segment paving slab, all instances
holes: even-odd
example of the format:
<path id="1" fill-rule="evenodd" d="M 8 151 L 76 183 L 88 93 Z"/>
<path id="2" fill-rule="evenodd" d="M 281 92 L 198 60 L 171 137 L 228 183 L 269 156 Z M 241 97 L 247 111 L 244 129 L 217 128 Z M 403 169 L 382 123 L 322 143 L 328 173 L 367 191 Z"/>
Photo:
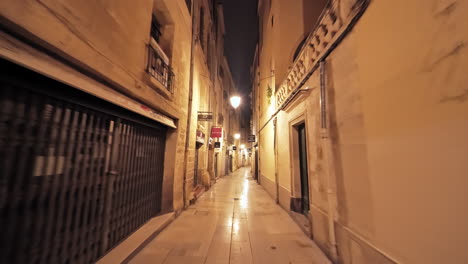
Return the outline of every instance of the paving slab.
<path id="1" fill-rule="evenodd" d="M 314 242 L 307 237 L 289 215 L 271 199 L 264 189 L 251 178 L 250 168 L 242 168 L 235 172 L 218 180 L 216 184 L 199 198 L 196 204 L 191 206 L 186 210 L 168 227 L 163 231 L 131 260 L 130 264 L 199 264 L 300 264 L 304 263 L 315 264 L 332 264 Z"/>

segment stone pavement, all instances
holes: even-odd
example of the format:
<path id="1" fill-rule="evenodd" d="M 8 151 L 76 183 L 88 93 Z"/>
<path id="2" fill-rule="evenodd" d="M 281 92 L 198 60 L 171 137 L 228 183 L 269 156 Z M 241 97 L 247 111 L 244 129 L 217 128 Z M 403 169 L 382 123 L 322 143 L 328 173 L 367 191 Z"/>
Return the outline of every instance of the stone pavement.
<path id="1" fill-rule="evenodd" d="M 247 264 L 251 263 L 260 264 L 314 264 L 331 263 L 314 243 L 300 229 L 290 217 L 250 176 L 250 168 L 242 168 L 232 174 L 221 179 L 192 206 L 185 211 L 130 261 L 131 264 Z"/>

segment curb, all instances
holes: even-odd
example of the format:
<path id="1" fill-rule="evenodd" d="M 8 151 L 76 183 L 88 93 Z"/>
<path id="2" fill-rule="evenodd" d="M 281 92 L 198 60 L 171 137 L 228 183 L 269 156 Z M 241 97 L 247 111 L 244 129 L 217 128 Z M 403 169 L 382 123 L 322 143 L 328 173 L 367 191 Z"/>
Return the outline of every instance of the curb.
<path id="1" fill-rule="evenodd" d="M 109 252 L 102 258 L 95 263 L 97 264 L 105 264 L 128 263 L 132 259 L 155 238 L 159 234 L 168 226 L 175 220 L 176 216 L 175 211 L 170 213 L 166 214 L 155 217 L 150 220 L 131 235 L 117 246 Z"/>

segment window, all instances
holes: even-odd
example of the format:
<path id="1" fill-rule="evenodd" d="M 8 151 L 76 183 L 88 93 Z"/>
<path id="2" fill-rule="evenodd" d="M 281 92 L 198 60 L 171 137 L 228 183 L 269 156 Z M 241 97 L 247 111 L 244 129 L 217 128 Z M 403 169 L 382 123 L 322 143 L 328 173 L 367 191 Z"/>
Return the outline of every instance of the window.
<path id="1" fill-rule="evenodd" d="M 151 27 L 151 36 L 156 42 L 160 42 L 161 34 L 161 26 L 156 17 L 153 14 L 152 18 Z"/>
<path id="2" fill-rule="evenodd" d="M 173 86 L 174 74 L 170 66 L 170 61 L 168 57 L 162 48 L 161 45 L 165 40 L 161 32 L 162 27 L 160 23 L 153 14 L 151 23 L 150 42 L 148 48 L 148 60 L 147 64 L 146 71 L 162 85 L 168 92 L 173 92 Z"/>
<path id="3" fill-rule="evenodd" d="M 208 33 L 207 49 L 207 65 L 210 72 L 212 71 L 211 63 L 212 58 L 210 57 L 212 57 L 210 45 L 211 39 L 211 35 L 209 34 Z"/>
<path id="4" fill-rule="evenodd" d="M 224 121 L 224 116 L 220 113 L 218 113 L 218 125 L 223 125 Z"/>
<path id="5" fill-rule="evenodd" d="M 200 15 L 199 32 L 199 37 L 200 43 L 203 49 L 204 47 L 204 15 L 205 17 L 204 11 L 204 7 L 200 8 Z"/>
<path id="6" fill-rule="evenodd" d="M 222 67 L 219 67 L 219 76 L 224 79 L 224 71 Z"/>
<path id="7" fill-rule="evenodd" d="M 191 14 L 192 0 L 185 0 L 189 13 Z"/>
<path id="8" fill-rule="evenodd" d="M 213 22 L 215 26 L 215 28 L 217 28 L 218 22 L 217 5 L 218 5 L 217 1 L 212 1 L 210 5 L 211 5 L 212 15 L 211 15 L 213 19 Z"/>

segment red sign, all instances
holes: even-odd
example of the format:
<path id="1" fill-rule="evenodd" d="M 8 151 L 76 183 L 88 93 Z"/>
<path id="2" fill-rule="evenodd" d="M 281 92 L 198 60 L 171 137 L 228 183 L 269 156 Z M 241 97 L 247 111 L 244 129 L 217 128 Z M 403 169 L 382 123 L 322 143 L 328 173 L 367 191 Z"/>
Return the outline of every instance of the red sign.
<path id="1" fill-rule="evenodd" d="M 214 138 L 221 138 L 223 133 L 221 132 L 223 131 L 222 127 L 212 127 L 211 132 L 211 137 Z"/>

